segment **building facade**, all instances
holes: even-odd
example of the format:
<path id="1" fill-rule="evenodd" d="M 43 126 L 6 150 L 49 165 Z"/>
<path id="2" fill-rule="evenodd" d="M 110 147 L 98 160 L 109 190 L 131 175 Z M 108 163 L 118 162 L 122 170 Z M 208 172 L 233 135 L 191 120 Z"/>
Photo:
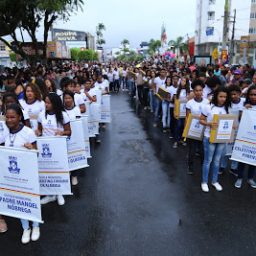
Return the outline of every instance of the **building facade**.
<path id="1" fill-rule="evenodd" d="M 223 35 L 224 12 L 225 6 L 225 0 L 197 0 L 196 7 L 196 18 L 195 41 L 195 55 L 211 55 L 214 49 L 217 48 L 221 50 Z M 228 0 L 229 6 L 228 29 L 228 49 L 232 33 L 233 24 L 234 18 L 234 9 L 236 9 L 236 18 L 234 38 L 236 40 L 240 40 L 241 36 L 247 36 L 249 32 L 250 18 L 250 11 L 253 4 L 254 0 L 246 0 L 242 1 L 238 0 Z M 256 6 L 255 8 L 255 16 L 256 14 Z M 256 25 L 256 19 L 255 22 Z"/>

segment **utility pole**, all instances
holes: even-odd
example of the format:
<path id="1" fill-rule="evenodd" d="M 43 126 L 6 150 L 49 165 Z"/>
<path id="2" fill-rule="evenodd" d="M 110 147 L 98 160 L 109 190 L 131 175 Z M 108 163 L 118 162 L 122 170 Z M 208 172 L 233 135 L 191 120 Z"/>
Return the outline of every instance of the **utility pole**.
<path id="1" fill-rule="evenodd" d="M 234 17 L 232 23 L 233 23 L 232 34 L 230 48 L 230 61 L 231 65 L 233 63 L 233 59 L 235 54 L 234 52 L 235 44 L 234 39 L 235 35 L 235 31 L 236 15 L 236 9 L 234 9 Z"/>
<path id="2" fill-rule="evenodd" d="M 223 31 L 222 48 L 222 58 L 224 63 L 227 55 L 227 45 L 228 39 L 229 27 L 230 9 L 231 0 L 225 0 L 224 14 Z M 225 54 L 225 58 L 224 56 Z"/>

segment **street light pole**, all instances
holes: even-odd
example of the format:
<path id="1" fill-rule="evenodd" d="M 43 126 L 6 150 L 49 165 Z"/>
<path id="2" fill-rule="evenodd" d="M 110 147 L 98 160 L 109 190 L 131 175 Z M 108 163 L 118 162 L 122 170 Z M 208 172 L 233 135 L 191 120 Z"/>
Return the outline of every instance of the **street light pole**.
<path id="1" fill-rule="evenodd" d="M 228 34 L 229 30 L 229 24 L 230 8 L 230 0 L 225 0 L 224 15 L 223 30 L 222 47 L 222 51 L 226 51 L 227 49 Z"/>

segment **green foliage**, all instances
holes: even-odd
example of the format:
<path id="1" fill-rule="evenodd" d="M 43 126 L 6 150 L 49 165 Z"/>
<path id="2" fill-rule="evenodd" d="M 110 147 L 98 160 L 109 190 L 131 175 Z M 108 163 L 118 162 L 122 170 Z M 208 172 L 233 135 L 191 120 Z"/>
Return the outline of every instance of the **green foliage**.
<path id="1" fill-rule="evenodd" d="M 180 52 L 182 54 L 186 52 L 188 52 L 188 43 L 186 42 L 184 42 L 184 38 L 180 36 L 175 40 L 170 40 L 168 44 L 171 48 L 178 49 Z"/>
<path id="2" fill-rule="evenodd" d="M 107 30 L 106 29 L 105 25 L 103 23 L 99 23 L 96 27 L 96 32 L 97 38 L 96 42 L 98 46 L 102 47 L 102 45 L 106 44 L 106 42 L 104 38 L 103 37 L 103 31 Z"/>
<path id="3" fill-rule="evenodd" d="M 79 60 L 79 55 L 80 49 L 78 48 L 72 48 L 70 49 L 71 55 L 71 59 L 77 61 Z"/>
<path id="4" fill-rule="evenodd" d="M 149 54 L 152 56 L 153 55 L 160 49 L 161 45 L 161 41 L 159 40 L 157 40 L 151 39 L 149 43 Z"/>
<path id="5" fill-rule="evenodd" d="M 16 54 L 12 52 L 10 54 L 10 58 L 12 62 L 16 62 L 17 58 L 16 60 Z"/>
<path id="6" fill-rule="evenodd" d="M 71 59 L 77 61 L 94 61 L 98 60 L 98 54 L 97 52 L 90 49 L 82 50 L 81 50 L 78 48 L 72 48 L 71 51 Z"/>
<path id="7" fill-rule="evenodd" d="M 136 61 L 140 62 L 144 60 L 144 59 L 143 55 L 139 54 L 134 51 L 129 51 L 129 53 L 125 53 L 118 56 L 117 55 L 117 59 L 118 61 L 127 62 L 134 62 Z"/>
<path id="8" fill-rule="evenodd" d="M 43 38 L 44 36 L 43 45 L 43 59 L 46 59 L 47 53 L 47 44 L 48 34 L 50 29 L 54 22 L 58 19 L 68 20 L 71 13 L 75 12 L 82 7 L 84 0 L 22 0 L 0 0 L 0 41 L 4 42 L 11 49 L 25 59 L 30 60 L 30 56 L 27 55 L 23 50 L 21 43 L 17 38 L 16 29 L 19 28 L 26 31 L 30 37 L 32 43 L 35 50 L 35 56 L 33 56 L 33 60 L 40 60 L 39 58 L 38 41 L 36 33 L 39 27 L 43 24 Z M 10 35 L 14 43 L 13 45 L 6 41 L 2 36 Z"/>

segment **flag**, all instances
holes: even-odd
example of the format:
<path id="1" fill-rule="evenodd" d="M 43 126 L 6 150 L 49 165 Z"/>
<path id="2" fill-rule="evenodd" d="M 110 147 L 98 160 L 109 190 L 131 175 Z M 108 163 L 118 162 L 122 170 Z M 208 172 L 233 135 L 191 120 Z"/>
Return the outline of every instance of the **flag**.
<path id="1" fill-rule="evenodd" d="M 161 35 L 161 39 L 162 45 L 166 44 L 167 42 L 167 35 L 165 26 L 163 23 L 162 28 Z"/>

